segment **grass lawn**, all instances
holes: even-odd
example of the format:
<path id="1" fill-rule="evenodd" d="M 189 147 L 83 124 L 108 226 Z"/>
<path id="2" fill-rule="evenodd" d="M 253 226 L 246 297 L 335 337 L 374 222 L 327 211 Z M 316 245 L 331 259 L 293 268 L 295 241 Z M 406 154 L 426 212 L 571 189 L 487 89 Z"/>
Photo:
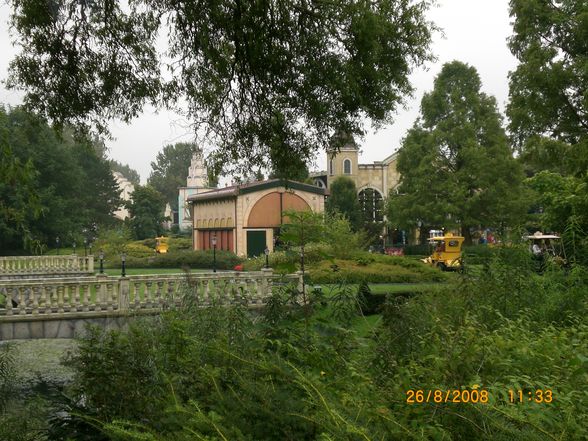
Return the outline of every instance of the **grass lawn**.
<path id="1" fill-rule="evenodd" d="M 126 275 L 147 275 L 170 274 L 182 274 L 185 272 L 179 268 L 126 268 Z M 105 268 L 104 270 L 106 275 L 113 276 L 121 276 L 121 268 Z M 192 273 L 201 272 L 210 272 L 213 270 L 192 269 L 190 272 Z"/>

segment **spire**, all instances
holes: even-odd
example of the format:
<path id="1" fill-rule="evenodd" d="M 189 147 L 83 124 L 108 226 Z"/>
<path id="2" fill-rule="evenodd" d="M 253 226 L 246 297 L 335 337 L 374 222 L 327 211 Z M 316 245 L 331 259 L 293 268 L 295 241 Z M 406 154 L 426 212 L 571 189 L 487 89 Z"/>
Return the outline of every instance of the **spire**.
<path id="1" fill-rule="evenodd" d="M 194 152 L 192 158 L 190 166 L 188 172 L 187 183 L 187 187 L 205 187 L 208 181 L 207 170 L 204 164 L 203 158 L 203 154 L 201 149 L 197 147 Z"/>

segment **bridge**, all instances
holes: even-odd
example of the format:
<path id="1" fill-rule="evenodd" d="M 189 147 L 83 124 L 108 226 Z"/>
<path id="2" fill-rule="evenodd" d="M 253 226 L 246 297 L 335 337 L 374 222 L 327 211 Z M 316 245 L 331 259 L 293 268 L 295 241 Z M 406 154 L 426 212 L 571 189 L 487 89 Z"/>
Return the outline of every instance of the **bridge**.
<path id="1" fill-rule="evenodd" d="M 275 284 L 292 283 L 302 292 L 302 273 L 283 276 L 273 274 L 273 269 L 263 269 L 258 272 L 242 272 L 198 273 L 114 277 L 101 274 L 89 274 L 90 263 L 75 256 L 44 259 L 35 257 L 34 263 L 14 262 L 28 257 L 15 258 L 8 264 L 0 265 L 0 340 L 51 338 L 72 338 L 84 330 L 87 324 L 96 324 L 108 329 L 123 329 L 132 317 L 158 314 L 167 309 L 180 306 L 184 301 L 196 302 L 203 307 L 212 304 L 231 305 L 239 302 L 250 308 L 258 308 L 264 305 Z"/>

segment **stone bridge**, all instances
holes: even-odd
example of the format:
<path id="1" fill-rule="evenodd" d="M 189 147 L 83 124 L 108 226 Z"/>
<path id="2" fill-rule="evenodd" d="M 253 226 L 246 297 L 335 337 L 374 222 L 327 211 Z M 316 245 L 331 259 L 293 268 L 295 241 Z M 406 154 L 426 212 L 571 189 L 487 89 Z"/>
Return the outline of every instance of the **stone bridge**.
<path id="1" fill-rule="evenodd" d="M 214 303 L 226 305 L 241 302 L 252 308 L 261 307 L 272 292 L 272 287 L 277 283 L 291 283 L 296 285 L 297 289 L 302 290 L 302 273 L 283 276 L 275 275 L 270 268 L 257 272 L 201 273 L 116 277 L 103 275 L 83 276 L 64 276 L 57 278 L 35 278 L 0 280 L 0 340 L 48 338 L 71 338 L 83 330 L 87 324 L 98 324 L 108 329 L 123 328 L 131 317 L 158 314 L 164 309 L 179 306 L 182 301 L 193 299 L 203 306 Z"/>

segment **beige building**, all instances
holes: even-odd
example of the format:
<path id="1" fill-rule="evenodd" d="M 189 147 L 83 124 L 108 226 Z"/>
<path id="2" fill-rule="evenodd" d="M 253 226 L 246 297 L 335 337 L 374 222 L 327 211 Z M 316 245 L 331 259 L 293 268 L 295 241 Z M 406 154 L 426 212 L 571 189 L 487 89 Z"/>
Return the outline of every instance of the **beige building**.
<path id="1" fill-rule="evenodd" d="M 343 176 L 347 177 L 354 181 L 357 189 L 360 203 L 367 219 L 374 221 L 383 221 L 383 201 L 399 184 L 400 176 L 396 168 L 397 154 L 393 153 L 382 161 L 377 161 L 371 164 L 359 164 L 359 149 L 353 139 L 340 148 L 339 153 L 327 152 L 327 171 L 313 174 L 315 185 L 325 188 L 330 188 L 331 183 L 338 177 Z"/>
<path id="2" fill-rule="evenodd" d="M 213 238 L 216 238 L 216 249 L 230 251 L 240 255 L 252 257 L 262 254 L 266 247 L 273 252 L 274 239 L 279 232 L 283 219 L 282 213 L 286 210 L 310 210 L 323 213 L 326 190 L 312 185 L 275 179 L 233 186 L 192 195 L 187 198 L 191 208 L 191 215 L 193 231 L 193 249 L 198 250 L 212 249 Z"/>

